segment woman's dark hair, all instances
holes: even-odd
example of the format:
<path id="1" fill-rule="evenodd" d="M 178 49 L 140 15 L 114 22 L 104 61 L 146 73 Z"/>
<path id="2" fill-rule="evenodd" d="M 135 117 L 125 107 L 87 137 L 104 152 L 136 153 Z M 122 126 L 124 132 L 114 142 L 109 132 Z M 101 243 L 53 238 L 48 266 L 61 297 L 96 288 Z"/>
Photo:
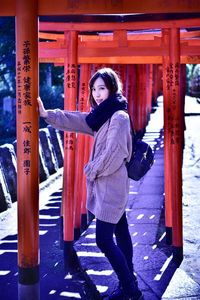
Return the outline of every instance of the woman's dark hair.
<path id="1" fill-rule="evenodd" d="M 122 84 L 119 77 L 115 71 L 110 68 L 101 68 L 103 69 L 99 69 L 91 78 L 89 82 L 89 100 L 91 107 L 93 107 L 97 106 L 97 105 L 92 95 L 92 90 L 94 83 L 97 79 L 97 78 L 101 77 L 103 80 L 107 89 L 109 90 L 109 96 L 113 95 L 114 94 L 121 94 L 122 92 Z"/>

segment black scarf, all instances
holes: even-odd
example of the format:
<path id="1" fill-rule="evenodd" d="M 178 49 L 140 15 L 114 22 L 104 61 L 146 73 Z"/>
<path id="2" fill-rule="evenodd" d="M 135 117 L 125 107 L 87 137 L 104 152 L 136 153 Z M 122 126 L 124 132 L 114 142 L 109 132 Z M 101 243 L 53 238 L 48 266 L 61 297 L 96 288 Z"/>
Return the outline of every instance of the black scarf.
<path id="1" fill-rule="evenodd" d="M 123 95 L 119 94 L 115 94 L 110 96 L 91 111 L 86 118 L 86 121 L 89 127 L 94 131 L 98 131 L 103 124 L 109 119 L 110 119 L 115 112 L 119 110 L 127 110 L 128 108 L 127 100 L 126 99 Z"/>

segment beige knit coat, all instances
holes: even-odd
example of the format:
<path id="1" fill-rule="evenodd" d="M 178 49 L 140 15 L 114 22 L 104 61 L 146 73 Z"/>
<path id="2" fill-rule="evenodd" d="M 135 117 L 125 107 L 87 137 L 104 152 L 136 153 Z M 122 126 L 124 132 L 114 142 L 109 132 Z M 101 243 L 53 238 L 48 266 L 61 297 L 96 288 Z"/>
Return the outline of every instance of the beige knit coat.
<path id="1" fill-rule="evenodd" d="M 114 113 L 111 119 L 104 123 L 98 131 L 99 132 L 93 132 L 86 122 L 85 119 L 88 113 L 62 111 L 58 109 L 56 110 L 48 110 L 48 116 L 45 120 L 54 127 L 61 130 L 75 132 L 79 132 L 95 136 L 94 137 L 94 142 L 89 161 L 84 168 L 87 180 L 87 209 L 94 214 L 97 219 L 107 222 L 116 224 L 124 213 L 128 199 L 129 185 L 129 181 L 125 164 L 130 159 L 132 148 L 132 143 L 130 131 L 130 122 L 128 114 L 124 111 L 120 110 Z"/>

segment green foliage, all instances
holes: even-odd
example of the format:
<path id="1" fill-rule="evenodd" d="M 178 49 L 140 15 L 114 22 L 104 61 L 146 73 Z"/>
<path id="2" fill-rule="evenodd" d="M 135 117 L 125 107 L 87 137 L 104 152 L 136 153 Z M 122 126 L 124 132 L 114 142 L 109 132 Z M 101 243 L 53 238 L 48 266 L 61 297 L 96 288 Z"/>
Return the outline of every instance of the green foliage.
<path id="1" fill-rule="evenodd" d="M 192 74 L 190 83 L 191 83 L 190 87 L 190 91 L 191 95 L 195 97 L 200 98 L 200 64 L 198 64 L 194 66 Z"/>
<path id="2" fill-rule="evenodd" d="M 3 112 L 3 98 L 10 96 L 11 98 L 15 98 L 16 90 L 16 82 L 15 75 L 16 77 L 15 66 L 15 17 L 1 17 L 0 20 L 0 144 L 11 142 L 15 139 L 16 133 L 16 120 L 15 107 L 12 108 L 14 109 L 13 113 L 7 112 Z"/>
<path id="3" fill-rule="evenodd" d="M 55 65 L 47 63 L 49 64 L 40 64 L 40 92 L 40 96 L 43 101 L 44 105 L 46 109 L 51 109 L 58 108 L 63 109 L 63 99 L 64 95 L 63 78 L 63 67 L 55 67 L 53 66 Z M 46 125 L 45 121 L 41 119 L 40 122 L 40 128 L 42 127 L 46 127 Z"/>
<path id="4" fill-rule="evenodd" d="M 63 109 L 64 105 L 64 96 L 63 85 L 64 84 L 55 86 L 57 85 L 50 86 L 44 84 L 40 85 L 40 96 L 43 101 L 44 105 L 46 109 L 51 109 L 58 108 Z M 43 119 L 40 119 L 40 128 L 46 127 L 47 124 L 46 123 Z"/>
<path id="5" fill-rule="evenodd" d="M 191 81 L 193 74 L 194 66 L 196 65 L 190 64 L 186 64 L 186 92 L 189 96 L 190 95 L 191 87 Z"/>
<path id="6" fill-rule="evenodd" d="M 0 101 L 3 97 L 8 96 L 15 97 L 16 82 L 15 77 L 16 72 L 15 71 L 15 21 L 14 17 L 1 17 L 0 20 Z"/>
<path id="7" fill-rule="evenodd" d="M 0 122 L 0 144 L 13 142 L 15 140 L 16 132 L 16 114 L 14 113 L 7 112 L 3 112 L 1 108 L 0 113 L 0 117 L 1 115 Z"/>
<path id="8" fill-rule="evenodd" d="M 44 85 L 55 86 L 63 85 L 64 78 L 64 74 L 63 67 L 61 66 L 56 66 L 56 67 L 51 63 L 40 63 L 39 69 L 40 71 L 40 85 Z"/>

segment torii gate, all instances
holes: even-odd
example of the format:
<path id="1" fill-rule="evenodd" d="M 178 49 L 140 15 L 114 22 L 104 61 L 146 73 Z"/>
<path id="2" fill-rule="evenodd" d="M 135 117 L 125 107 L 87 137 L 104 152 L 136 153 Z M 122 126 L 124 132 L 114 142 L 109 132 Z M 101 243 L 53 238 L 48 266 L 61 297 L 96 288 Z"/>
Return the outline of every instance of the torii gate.
<path id="1" fill-rule="evenodd" d="M 16 16 L 17 57 L 16 62 L 17 96 L 17 127 L 18 201 L 18 255 L 19 277 L 19 298 L 23 299 L 27 285 L 32 289 L 29 293 L 30 299 L 39 299 L 39 291 L 38 287 L 39 277 L 39 267 L 38 242 L 39 238 L 38 225 L 38 202 L 39 196 L 38 183 L 38 116 L 36 100 L 38 93 L 38 15 L 46 15 L 103 14 L 155 13 L 199 13 L 199 1 L 183 0 L 168 1 L 166 5 L 160 0 L 155 1 L 149 0 L 141 2 L 125 0 L 103 0 L 95 4 L 93 0 L 84 1 L 78 0 L 74 1 L 70 0 L 51 1 L 43 0 L 2 0 L 0 16 Z M 173 177 L 173 182 L 165 180 L 166 203 L 168 208 L 165 212 L 171 212 L 171 206 L 173 205 L 172 215 L 166 213 L 167 226 L 169 231 L 173 229 L 173 244 L 176 252 L 182 257 L 182 211 L 181 202 L 182 192 L 181 155 L 182 149 L 181 136 L 182 128 L 181 124 L 180 95 L 180 63 L 199 62 L 199 43 L 196 47 L 190 44 L 195 42 L 191 41 L 186 45 L 180 42 L 180 28 L 191 27 L 199 27 L 200 19 L 165 21 L 151 21 L 139 23 L 113 23 L 95 24 L 95 30 L 105 31 L 109 28 L 117 33 L 113 34 L 117 40 L 117 45 L 111 47 L 102 60 L 102 51 L 94 48 L 94 43 L 84 54 L 84 47 L 81 51 L 82 57 L 78 54 L 77 31 L 91 31 L 91 24 L 65 24 L 49 24 L 48 30 L 63 30 L 68 41 L 68 62 L 77 64 L 81 62 L 87 62 L 89 52 L 95 61 L 90 58 L 89 62 L 111 62 L 111 59 L 106 58 L 110 52 L 110 57 L 114 57 L 112 63 L 126 63 L 128 58 L 130 63 L 139 63 L 142 52 L 146 58 L 145 63 L 163 63 L 165 115 L 165 178 Z M 159 42 L 155 38 L 154 48 L 149 49 L 149 56 L 144 48 L 144 44 L 139 48 L 135 49 L 131 43 L 130 49 L 126 48 L 127 44 L 126 30 L 144 29 L 145 28 L 162 28 L 162 36 Z M 70 88 L 67 93 L 72 101 L 69 108 L 74 108 L 75 94 Z M 47 25 L 41 24 L 41 31 Z"/>

